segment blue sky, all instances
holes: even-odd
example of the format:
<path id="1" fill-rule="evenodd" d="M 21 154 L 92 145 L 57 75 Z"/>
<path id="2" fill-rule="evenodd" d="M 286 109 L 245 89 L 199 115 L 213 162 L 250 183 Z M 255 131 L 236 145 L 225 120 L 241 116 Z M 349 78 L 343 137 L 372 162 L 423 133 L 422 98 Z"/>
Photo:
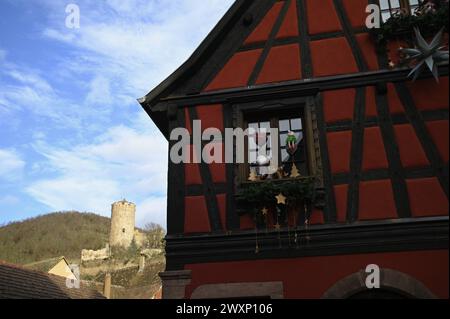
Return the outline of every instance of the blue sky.
<path id="1" fill-rule="evenodd" d="M 94 212 L 109 217 L 111 202 L 125 198 L 137 204 L 137 223 L 141 226 L 148 222 L 156 222 L 165 225 L 166 204 L 167 146 L 162 136 L 136 101 L 163 80 L 188 58 L 233 2 L 229 0 L 86 0 L 81 1 L 43 0 L 0 0 L 0 224 L 57 211 L 73 210 Z M 65 26 L 67 4 L 77 4 L 80 9 L 80 29 L 70 29 Z"/>

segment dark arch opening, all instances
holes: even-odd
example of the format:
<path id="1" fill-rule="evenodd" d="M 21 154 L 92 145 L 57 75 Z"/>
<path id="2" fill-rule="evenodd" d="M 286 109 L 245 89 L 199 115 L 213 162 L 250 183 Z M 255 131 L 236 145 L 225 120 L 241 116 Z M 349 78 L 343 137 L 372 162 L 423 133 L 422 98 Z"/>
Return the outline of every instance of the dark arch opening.
<path id="1" fill-rule="evenodd" d="M 397 291 L 393 289 L 382 288 L 380 289 L 366 289 L 349 296 L 348 299 L 417 299 L 405 293 L 400 291 Z"/>
<path id="2" fill-rule="evenodd" d="M 380 289 L 368 289 L 365 284 L 367 275 L 364 270 L 358 272 L 350 275 L 340 280 L 327 290 L 321 298 L 328 299 L 417 299 L 435 299 L 436 297 L 425 285 L 416 279 L 406 274 L 396 270 L 390 269 L 381 269 L 380 280 Z"/>

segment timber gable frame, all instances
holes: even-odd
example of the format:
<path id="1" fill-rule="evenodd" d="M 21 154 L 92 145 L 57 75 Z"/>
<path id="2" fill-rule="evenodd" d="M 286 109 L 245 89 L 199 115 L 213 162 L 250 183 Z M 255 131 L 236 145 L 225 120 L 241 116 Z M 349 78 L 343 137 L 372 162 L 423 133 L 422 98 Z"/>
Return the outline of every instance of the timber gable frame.
<path id="1" fill-rule="evenodd" d="M 167 256 L 168 260 L 168 270 L 182 270 L 186 260 L 200 262 L 253 258 L 257 259 L 328 254 L 395 251 L 448 248 L 448 217 L 431 218 L 418 220 L 412 218 L 405 180 L 432 177 L 437 177 L 448 199 L 448 165 L 439 158 L 437 150 L 426 131 L 423 120 L 448 120 L 448 110 L 428 111 L 418 111 L 404 83 L 410 68 L 387 69 L 387 58 L 379 52 L 377 57 L 381 70 L 369 70 L 355 37 L 368 31 L 363 28 L 352 27 L 344 10 L 341 0 L 332 0 L 342 26 L 341 31 L 309 35 L 305 0 L 289 0 L 284 3 L 280 15 L 266 43 L 242 44 L 276 1 L 258 1 L 238 0 L 189 60 L 164 82 L 139 102 L 155 122 L 167 139 L 171 128 L 186 126 L 186 108 L 191 119 L 198 118 L 194 106 L 219 104 L 223 105 L 223 127 L 238 127 L 236 110 L 239 106 L 271 100 L 281 105 L 288 99 L 311 101 L 315 110 L 319 155 L 317 165 L 322 171 L 322 185 L 325 190 L 324 225 L 310 227 L 311 236 L 318 239 L 298 249 L 284 247 L 280 252 L 275 232 L 270 233 L 262 239 L 262 253 L 254 256 L 254 231 L 240 231 L 234 196 L 237 186 L 235 164 L 226 164 L 226 183 L 213 183 L 208 165 L 200 164 L 202 185 L 185 185 L 185 171 L 183 165 L 169 163 Z M 310 42 L 337 37 L 346 37 L 359 72 L 348 74 L 319 77 L 313 77 L 314 71 L 311 55 Z M 373 181 L 382 179 L 391 180 L 395 204 L 399 219 L 379 222 L 358 222 L 359 186 L 362 182 Z M 299 44 L 301 51 L 301 69 L 302 79 L 275 83 L 254 85 L 272 45 Z M 206 87 L 224 66 L 233 54 L 257 49 L 263 50 L 246 87 L 205 91 Z M 394 125 L 411 123 L 415 130 L 430 162 L 430 166 L 423 168 L 402 168 L 399 150 L 395 142 Z M 356 87 L 355 112 L 353 120 L 325 123 L 322 96 L 324 91 Z M 351 168 L 348 173 L 331 173 L 326 134 L 341 131 L 352 131 Z M 363 141 L 365 129 L 380 126 L 389 167 L 362 172 Z M 185 196 L 205 196 L 211 230 L 211 234 L 184 234 Z M 299 36 L 280 39 L 274 39 L 288 8 L 293 1 L 297 3 Z M 345 226 L 337 224 L 337 210 L 332 187 L 345 184 L 349 185 Z M 386 90 L 387 83 L 393 83 L 406 111 L 402 116 L 389 114 Z M 366 87 L 374 87 L 376 92 L 377 117 L 365 117 Z M 226 195 L 226 207 L 225 224 L 221 221 L 217 195 Z M 440 76 L 448 76 L 448 64 L 439 67 Z M 289 234 L 283 230 L 281 237 L 285 245 Z M 430 78 L 431 74 L 424 73 L 421 78 Z M 373 237 L 360 235 L 367 231 Z"/>

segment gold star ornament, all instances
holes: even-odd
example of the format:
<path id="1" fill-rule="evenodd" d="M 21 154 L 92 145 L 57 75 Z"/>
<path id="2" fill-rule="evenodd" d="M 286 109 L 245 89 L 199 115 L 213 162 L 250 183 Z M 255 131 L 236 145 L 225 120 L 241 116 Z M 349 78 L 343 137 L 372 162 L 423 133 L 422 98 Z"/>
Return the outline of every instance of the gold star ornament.
<path id="1" fill-rule="evenodd" d="M 286 205 L 286 201 L 287 199 L 281 192 L 279 195 L 275 197 L 277 200 L 277 204 L 281 204 Z"/>

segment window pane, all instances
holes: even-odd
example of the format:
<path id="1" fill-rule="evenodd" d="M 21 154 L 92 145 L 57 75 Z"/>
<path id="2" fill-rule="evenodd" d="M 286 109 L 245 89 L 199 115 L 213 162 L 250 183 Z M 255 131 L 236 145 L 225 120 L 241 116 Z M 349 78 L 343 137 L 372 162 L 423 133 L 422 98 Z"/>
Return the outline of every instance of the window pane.
<path id="1" fill-rule="evenodd" d="M 260 127 L 262 132 L 264 132 L 268 133 L 270 129 L 270 122 L 262 122 L 261 124 L 260 122 Z"/>
<path id="2" fill-rule="evenodd" d="M 288 161 L 290 156 L 289 155 L 286 149 L 283 149 L 281 150 L 282 162 L 286 162 Z"/>
<path id="3" fill-rule="evenodd" d="M 287 137 L 288 137 L 288 134 L 280 134 L 280 146 L 285 146 Z"/>
<path id="4" fill-rule="evenodd" d="M 389 9 L 389 7 L 388 0 L 380 0 L 380 5 L 382 10 Z"/>
<path id="5" fill-rule="evenodd" d="M 286 148 L 286 141 L 288 137 L 288 132 L 292 131 L 297 138 L 297 142 L 300 143 L 303 138 L 303 124 L 302 120 L 297 114 L 289 118 L 284 118 L 277 123 L 276 123 L 279 129 L 279 133 L 277 137 L 279 139 L 277 148 L 273 148 L 273 144 L 271 140 L 270 129 L 273 123 L 268 117 L 264 120 L 258 122 L 254 121 L 248 124 L 250 130 L 250 134 L 248 140 L 248 160 L 251 170 L 255 170 L 258 175 L 265 175 L 269 173 L 269 163 L 262 165 L 258 164 L 258 160 L 263 160 L 267 156 L 271 162 L 270 165 L 274 163 L 272 161 L 274 156 L 278 157 L 280 153 L 282 157 L 277 160 L 279 160 L 278 165 L 289 165 L 292 159 Z M 295 160 L 296 161 L 300 160 L 299 156 L 305 152 L 297 152 Z"/>
<path id="6" fill-rule="evenodd" d="M 258 140 L 257 138 L 256 143 L 258 143 L 258 146 L 261 147 L 266 147 L 267 143 L 268 139 L 269 140 L 266 134 L 262 133 L 259 135 L 258 136 Z"/>
<path id="7" fill-rule="evenodd" d="M 383 12 L 382 15 L 383 22 L 385 22 L 390 19 L 391 15 L 389 12 Z"/>
<path id="8" fill-rule="evenodd" d="M 418 5 L 418 3 L 419 5 L 418 0 L 409 0 L 409 3 L 414 6 L 414 5 Z"/>
<path id="9" fill-rule="evenodd" d="M 302 124 L 302 122 L 300 118 L 296 119 L 291 120 L 291 130 L 295 131 L 296 130 L 301 130 L 303 129 Z"/>
<path id="10" fill-rule="evenodd" d="M 279 127 L 281 133 L 282 132 L 287 132 L 291 129 L 290 128 L 289 120 L 281 120 L 279 123 L 280 129 Z"/>
<path id="11" fill-rule="evenodd" d="M 250 151 L 249 154 L 249 163 L 252 164 L 256 163 L 257 156 L 257 152 L 255 151 Z"/>
<path id="12" fill-rule="evenodd" d="M 256 150 L 258 148 L 256 144 L 255 138 L 254 136 L 250 136 L 249 139 L 249 149 L 252 150 Z"/>
<path id="13" fill-rule="evenodd" d="M 391 4 L 391 8 L 400 8 L 400 1 L 398 0 L 390 0 Z"/>

